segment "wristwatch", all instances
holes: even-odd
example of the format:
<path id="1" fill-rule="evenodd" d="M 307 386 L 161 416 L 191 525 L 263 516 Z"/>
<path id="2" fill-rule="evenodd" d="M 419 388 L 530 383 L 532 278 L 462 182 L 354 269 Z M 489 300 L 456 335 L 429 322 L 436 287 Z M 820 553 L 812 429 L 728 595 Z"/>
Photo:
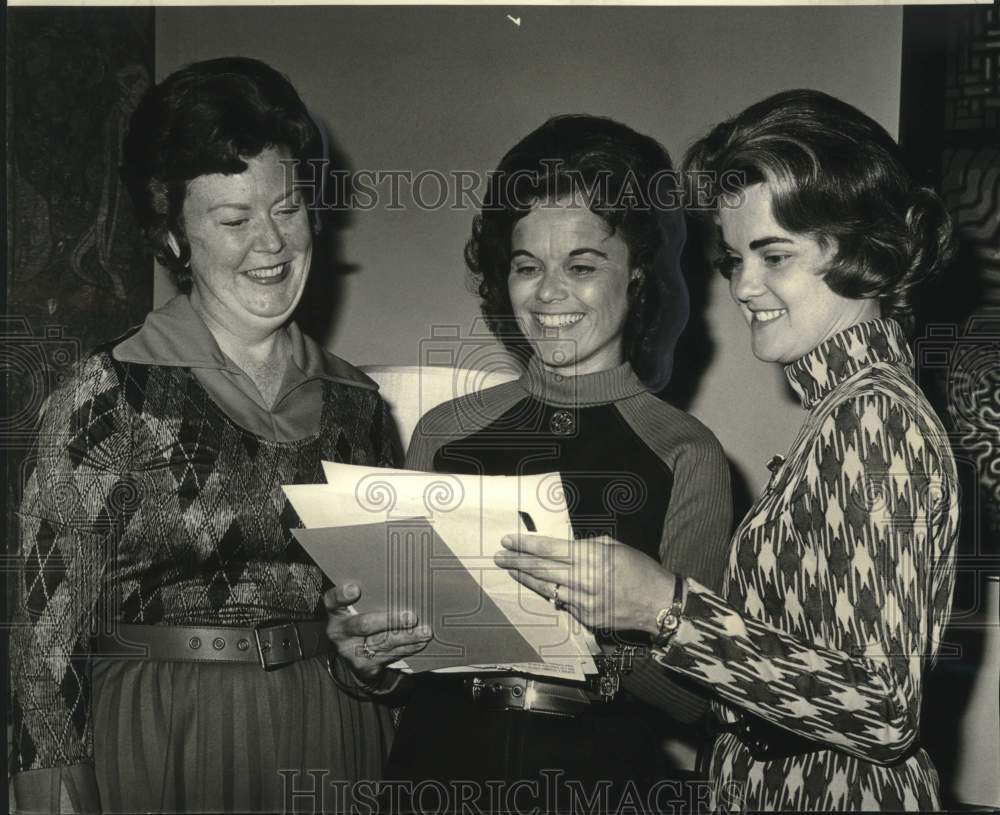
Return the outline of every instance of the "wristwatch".
<path id="1" fill-rule="evenodd" d="M 652 645 L 659 647 L 665 647 L 679 628 L 682 619 L 684 584 L 683 578 L 675 573 L 675 585 L 673 601 L 669 607 L 664 607 L 657 613 L 656 618 L 657 633 L 652 637 Z"/>

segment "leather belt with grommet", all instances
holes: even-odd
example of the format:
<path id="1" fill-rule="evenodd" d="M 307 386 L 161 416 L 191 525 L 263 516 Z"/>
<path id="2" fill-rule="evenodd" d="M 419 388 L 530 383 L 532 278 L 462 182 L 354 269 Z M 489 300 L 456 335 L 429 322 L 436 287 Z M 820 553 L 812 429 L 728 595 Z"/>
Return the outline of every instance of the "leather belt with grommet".
<path id="1" fill-rule="evenodd" d="M 327 620 L 271 621 L 261 623 L 251 628 L 126 624 L 116 625 L 116 635 L 102 634 L 95 639 L 95 652 L 103 657 L 136 658 L 159 661 L 256 663 L 266 671 L 277 669 L 301 660 L 329 654 L 335 649 L 326 634 Z"/>

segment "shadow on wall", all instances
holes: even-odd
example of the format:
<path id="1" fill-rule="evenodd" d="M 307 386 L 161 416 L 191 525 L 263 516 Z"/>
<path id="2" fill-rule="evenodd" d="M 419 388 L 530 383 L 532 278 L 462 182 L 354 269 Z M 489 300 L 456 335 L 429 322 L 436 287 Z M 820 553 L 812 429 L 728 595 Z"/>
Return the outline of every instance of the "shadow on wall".
<path id="1" fill-rule="evenodd" d="M 687 218 L 687 240 L 681 258 L 681 262 L 690 298 L 690 314 L 687 326 L 677 343 L 671 380 L 659 396 L 682 410 L 689 410 L 700 387 L 701 381 L 715 358 L 716 345 L 711 335 L 706 316 L 710 281 L 713 274 L 711 247 L 715 245 L 713 225 L 702 218 Z"/>
<path id="2" fill-rule="evenodd" d="M 713 262 L 715 245 L 714 224 L 706 218 L 687 218 L 687 239 L 681 260 L 690 297 L 690 314 L 687 326 L 677 343 L 672 377 L 667 387 L 657 395 L 678 408 L 688 411 L 695 400 L 705 375 L 715 359 L 717 346 L 712 336 L 707 317 L 710 284 L 716 272 Z M 732 484 L 734 521 L 738 523 L 750 508 L 753 498 L 748 479 L 736 463 L 729 457 L 729 464 Z"/>
<path id="3" fill-rule="evenodd" d="M 319 188 L 314 188 L 315 215 L 319 225 L 319 234 L 315 237 L 310 273 L 294 318 L 301 329 L 323 347 L 335 329 L 344 312 L 344 293 L 346 276 L 361 272 L 361 267 L 343 259 L 343 236 L 352 225 L 354 217 L 348 206 L 350 196 L 344 180 L 350 178 L 351 170 L 349 157 L 334 139 L 326 122 L 318 117 L 314 118 L 322 134 L 328 163 L 321 171 L 317 170 L 315 181 Z"/>

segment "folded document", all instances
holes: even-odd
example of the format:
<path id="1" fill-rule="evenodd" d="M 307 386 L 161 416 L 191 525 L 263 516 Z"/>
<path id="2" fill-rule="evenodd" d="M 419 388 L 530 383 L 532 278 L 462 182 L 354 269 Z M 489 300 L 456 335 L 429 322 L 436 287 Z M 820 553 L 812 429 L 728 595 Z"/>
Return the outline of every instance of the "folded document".
<path id="1" fill-rule="evenodd" d="M 581 680 L 596 670 L 592 656 L 599 649 L 591 633 L 565 611 L 558 611 L 542 597 L 519 584 L 493 561 L 503 535 L 528 530 L 567 540 L 573 535 L 558 472 L 532 476 L 481 476 L 415 472 L 323 462 L 327 484 L 287 485 L 283 488 L 306 528 L 294 531 L 303 548 L 334 583 L 356 582 L 363 591 L 356 610 L 413 610 L 435 633 L 426 649 L 396 666 L 408 671 L 505 670 Z"/>

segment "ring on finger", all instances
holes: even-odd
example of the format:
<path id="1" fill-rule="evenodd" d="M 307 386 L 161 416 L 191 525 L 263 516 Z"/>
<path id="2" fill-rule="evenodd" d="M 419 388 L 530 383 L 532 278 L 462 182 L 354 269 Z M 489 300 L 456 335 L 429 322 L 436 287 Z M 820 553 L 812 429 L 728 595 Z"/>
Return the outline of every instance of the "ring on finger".
<path id="1" fill-rule="evenodd" d="M 554 606 L 557 611 L 564 611 L 567 607 L 567 602 L 559 598 L 559 593 L 561 586 L 557 583 L 551 600 Z"/>
<path id="2" fill-rule="evenodd" d="M 362 647 L 362 651 L 365 656 L 369 659 L 373 659 L 378 653 L 370 646 L 367 637 L 363 640 Z"/>

